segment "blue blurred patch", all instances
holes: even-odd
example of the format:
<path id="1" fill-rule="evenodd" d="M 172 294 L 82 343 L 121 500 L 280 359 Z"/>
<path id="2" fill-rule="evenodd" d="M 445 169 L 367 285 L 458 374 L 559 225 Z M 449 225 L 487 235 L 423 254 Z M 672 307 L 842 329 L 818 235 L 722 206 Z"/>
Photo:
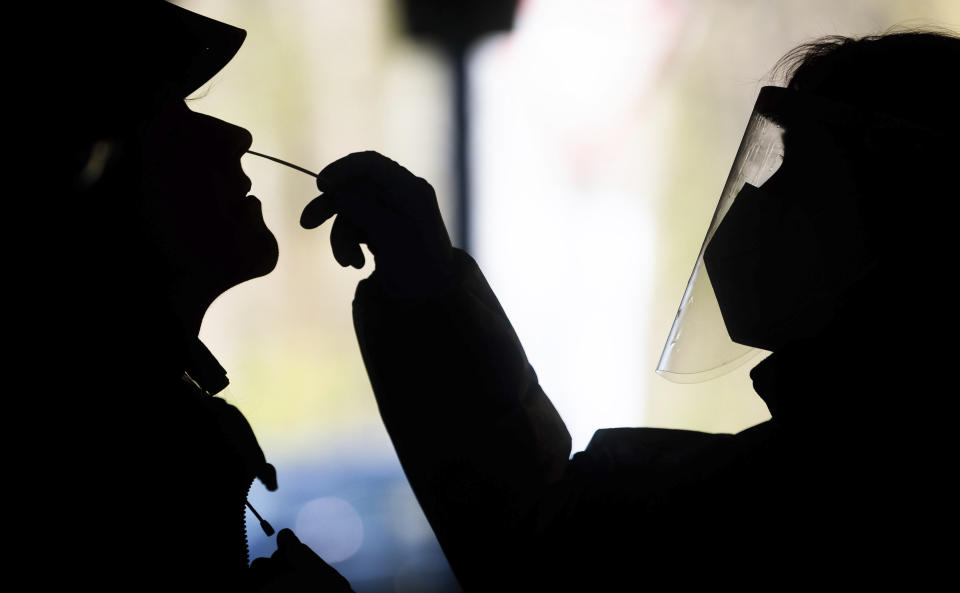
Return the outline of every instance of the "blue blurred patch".
<path id="1" fill-rule="evenodd" d="M 391 592 L 452 593 L 461 591 L 398 463 L 352 459 L 338 463 L 322 462 L 293 465 L 277 464 L 279 489 L 268 493 L 258 481 L 251 490 L 250 501 L 258 511 L 277 531 L 286 527 L 296 530 L 297 514 L 309 503 L 318 499 L 340 499 L 354 508 L 362 524 L 362 541 L 354 554 L 339 561 L 328 561 L 349 580 L 357 593 Z M 270 556 L 276 549 L 275 537 L 266 537 L 252 513 L 247 510 L 247 528 L 251 559 Z M 352 522 L 330 521 L 331 527 L 343 529 L 342 524 L 355 525 L 355 517 Z M 322 531 L 324 525 L 311 526 Z"/>

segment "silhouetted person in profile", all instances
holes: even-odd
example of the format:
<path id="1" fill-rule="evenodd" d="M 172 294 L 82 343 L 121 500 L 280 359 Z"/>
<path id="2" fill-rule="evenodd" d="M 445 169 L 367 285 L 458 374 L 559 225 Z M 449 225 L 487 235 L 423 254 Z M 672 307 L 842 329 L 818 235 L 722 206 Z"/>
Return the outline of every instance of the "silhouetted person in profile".
<path id="1" fill-rule="evenodd" d="M 239 283 L 271 272 L 279 253 L 239 161 L 252 142 L 248 130 L 190 110 L 184 100 L 223 67 L 240 48 L 246 32 L 158 0 L 130 2 L 82 2 L 49 6 L 49 12 L 24 21 L 41 28 L 44 36 L 24 58 L 37 76 L 27 87 L 39 105 L 30 140 L 37 150 L 27 152 L 44 174 L 21 175 L 35 183 L 30 195 L 33 217 L 7 220 L 25 226 L 32 240 L 18 254 L 29 269 L 29 280 L 18 285 L 32 300 L 19 314 L 31 324 L 19 349 L 26 354 L 20 373 L 32 381 L 28 412 L 14 417 L 32 427 L 14 458 L 30 458 L 29 474 L 16 473 L 18 489 L 30 491 L 30 534 L 40 534 L 41 542 L 26 546 L 32 568 L 20 588 L 37 590 L 210 591 L 349 591 L 349 584 L 286 529 L 277 534 L 278 551 L 250 568 L 245 527 L 246 496 L 255 477 L 273 491 L 277 478 L 240 411 L 214 395 L 228 384 L 226 372 L 197 337 L 205 310 L 220 294 Z"/>
<path id="2" fill-rule="evenodd" d="M 603 429 L 572 460 L 566 428 L 543 391 L 503 310 L 470 256 L 450 246 L 430 184 L 376 153 L 355 153 L 326 167 L 317 178 L 322 195 L 303 212 L 302 224 L 309 229 L 336 215 L 330 237 L 335 257 L 343 265 L 363 266 L 362 242 L 376 257 L 376 271 L 358 286 L 353 313 L 360 346 L 382 417 L 410 482 L 461 584 L 467 591 L 635 590 L 693 583 L 784 590 L 794 585 L 836 588 L 877 586 L 925 588 L 952 566 L 951 542 L 956 530 L 950 484 L 954 462 L 954 349 L 957 328 L 952 285 L 957 193 L 960 40 L 947 33 L 903 33 L 858 39 L 830 38 L 803 46 L 785 57 L 787 88 L 766 90 L 758 113 L 782 128 L 783 163 L 766 182 L 742 188 L 706 250 L 705 261 L 729 334 L 735 341 L 774 351 L 750 372 L 756 389 L 773 418 L 735 435 L 646 428 Z"/>

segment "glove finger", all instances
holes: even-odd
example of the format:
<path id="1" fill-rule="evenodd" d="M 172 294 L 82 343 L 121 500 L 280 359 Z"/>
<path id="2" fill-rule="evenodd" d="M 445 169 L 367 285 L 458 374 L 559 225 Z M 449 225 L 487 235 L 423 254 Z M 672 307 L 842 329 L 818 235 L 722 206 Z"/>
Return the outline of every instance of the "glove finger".
<path id="1" fill-rule="evenodd" d="M 333 196 L 324 194 L 315 198 L 305 206 L 300 219 L 300 223 L 303 228 L 312 229 L 321 225 L 327 220 L 336 214 L 339 209 L 339 201 Z"/>
<path id="2" fill-rule="evenodd" d="M 278 550 L 283 556 L 285 562 L 296 570 L 304 571 L 303 576 L 309 576 L 313 585 L 326 591 L 346 592 L 352 590 L 347 579 L 325 561 L 308 546 L 300 541 L 290 529 L 283 529 L 278 534 L 277 538 Z"/>
<path id="3" fill-rule="evenodd" d="M 278 551 L 282 551 L 296 544 L 301 543 L 292 530 L 288 528 L 284 528 L 278 532 L 277 539 Z"/>
<path id="4" fill-rule="evenodd" d="M 350 154 L 328 165 L 317 174 L 317 187 L 322 191 L 343 187 L 360 178 L 366 178 L 376 181 L 378 185 L 392 186 L 403 181 L 405 177 L 413 175 L 396 162 L 375 151 L 365 151 Z"/>
<path id="5" fill-rule="evenodd" d="M 302 543 L 288 527 L 280 531 L 277 536 L 278 551 L 289 565 L 293 567 L 304 567 L 316 564 L 327 565 L 308 545 Z"/>
<path id="6" fill-rule="evenodd" d="M 338 191 L 325 193 L 329 198 L 337 202 L 337 220 L 347 224 L 353 229 L 342 229 L 337 232 L 355 232 L 355 242 L 367 244 L 374 255 L 380 243 L 389 244 L 395 240 L 399 222 L 405 218 L 384 205 L 377 197 L 378 190 L 364 183 L 360 183 L 349 190 L 349 194 Z M 359 257 L 359 264 L 363 266 L 363 259 Z M 335 222 L 335 227 L 342 223 Z"/>
<path id="7" fill-rule="evenodd" d="M 406 219 L 416 218 L 416 212 L 425 205 L 436 210 L 436 199 L 432 187 L 424 180 L 416 176 L 394 161 L 376 152 L 369 152 L 353 153 L 327 166 L 318 176 L 318 185 L 326 196 L 335 196 L 338 214 L 351 207 L 357 214 L 353 220 L 369 232 L 380 221 L 369 213 L 375 212 L 392 220 L 398 217 Z"/>
<path id="8" fill-rule="evenodd" d="M 362 268 L 365 262 L 365 258 L 359 244 L 363 241 L 361 233 L 346 216 L 338 215 L 334 222 L 330 237 L 330 241 L 334 257 L 342 267 L 352 266 L 358 269 Z"/>
<path id="9" fill-rule="evenodd" d="M 257 557 L 250 563 L 250 569 L 256 577 L 263 579 L 267 575 L 272 575 L 275 571 L 275 563 L 271 561 L 271 559 L 263 557 Z"/>

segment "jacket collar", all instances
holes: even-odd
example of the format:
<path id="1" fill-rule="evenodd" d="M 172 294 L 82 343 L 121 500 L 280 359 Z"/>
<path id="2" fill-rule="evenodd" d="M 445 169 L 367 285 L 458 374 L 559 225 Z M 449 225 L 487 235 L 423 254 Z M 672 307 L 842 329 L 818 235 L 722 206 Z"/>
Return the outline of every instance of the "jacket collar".
<path id="1" fill-rule="evenodd" d="M 229 383 L 226 371 L 200 339 L 195 337 L 187 340 L 185 345 L 183 378 L 196 385 L 202 391 L 210 395 L 214 395 L 226 388 Z"/>

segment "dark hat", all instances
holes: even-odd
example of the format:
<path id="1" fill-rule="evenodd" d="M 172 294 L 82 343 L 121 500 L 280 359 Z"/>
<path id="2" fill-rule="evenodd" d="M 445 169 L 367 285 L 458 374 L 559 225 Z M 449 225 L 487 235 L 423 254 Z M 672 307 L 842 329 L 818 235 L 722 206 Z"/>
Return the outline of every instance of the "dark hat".
<path id="1" fill-rule="evenodd" d="M 148 73 L 174 86 L 180 96 L 185 97 L 199 88 L 225 66 L 237 52 L 245 39 L 246 31 L 189 11 L 169 2 L 158 0 L 144 2 L 130 15 L 134 20 L 127 32 L 126 40 L 130 45 L 134 56 L 153 69 Z"/>
<path id="2" fill-rule="evenodd" d="M 34 43 L 22 47 L 16 65 L 25 68 L 29 97 L 26 114 L 20 114 L 25 129 L 22 145 L 24 154 L 44 154 L 43 164 L 52 165 L 68 186 L 74 188 L 79 171 L 88 164 L 95 146 L 105 141 L 115 146 L 164 102 L 186 98 L 221 70 L 237 52 L 245 39 L 245 30 L 202 16 L 163 0 L 96 0 L 88 2 L 76 1 L 57 5 L 27 6 L 28 17 L 17 20 L 26 23 L 37 23 L 42 33 Z"/>
<path id="3" fill-rule="evenodd" d="M 55 99 L 55 116 L 62 122 L 69 122 L 73 137 L 103 137 L 135 122 L 159 102 L 174 96 L 184 98 L 199 88 L 225 66 L 239 49 L 246 35 L 243 30 L 192 12 L 164 0 L 109 1 L 103 0 L 96 2 L 73 2 L 53 9 L 45 22 L 51 23 L 52 32 L 44 48 L 46 66 L 40 86 Z"/>

